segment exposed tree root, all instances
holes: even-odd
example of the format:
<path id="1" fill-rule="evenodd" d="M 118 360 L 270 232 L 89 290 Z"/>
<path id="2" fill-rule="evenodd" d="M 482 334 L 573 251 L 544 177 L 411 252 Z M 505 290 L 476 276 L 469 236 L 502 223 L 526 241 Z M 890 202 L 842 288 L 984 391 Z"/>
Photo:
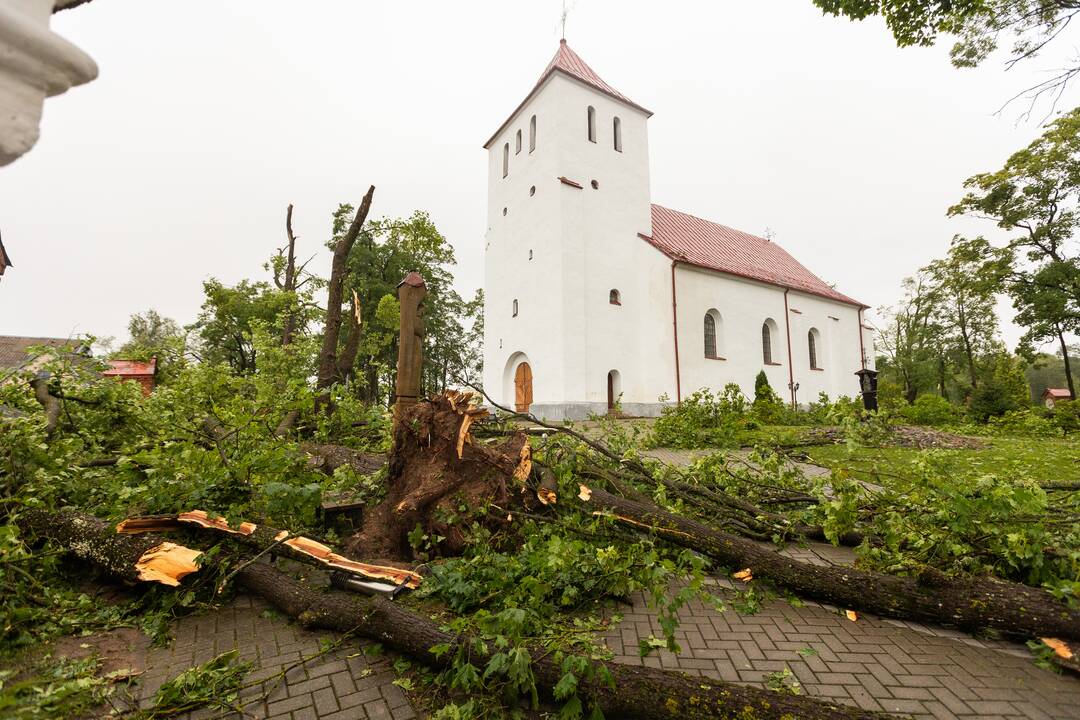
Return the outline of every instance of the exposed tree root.
<path id="1" fill-rule="evenodd" d="M 347 551 L 356 556 L 402 561 L 412 559 L 412 549 L 406 536 L 418 526 L 429 538 L 442 537 L 434 549 L 445 555 L 460 555 L 468 541 L 458 524 L 448 523 L 449 518 L 475 514 L 489 524 L 506 523 L 486 513 L 490 505 L 506 508 L 511 501 L 516 504 L 531 469 L 531 449 L 525 436 L 513 436 L 495 447 L 474 443 L 469 429 L 473 422 L 487 415 L 486 411 L 470 405 L 471 395 L 451 392 L 429 401 L 422 401 L 410 407 L 397 427 L 387 478 L 388 494 L 377 506 L 365 511 L 361 530 L 346 541 Z"/>

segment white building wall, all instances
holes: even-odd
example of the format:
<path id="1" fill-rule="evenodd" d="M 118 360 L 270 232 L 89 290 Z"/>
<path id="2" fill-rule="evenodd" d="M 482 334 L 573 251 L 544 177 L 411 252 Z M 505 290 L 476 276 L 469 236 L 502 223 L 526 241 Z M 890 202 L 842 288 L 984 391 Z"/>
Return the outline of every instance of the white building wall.
<path id="1" fill-rule="evenodd" d="M 641 352 L 643 337 L 655 338 L 655 332 L 642 322 L 651 279 L 642 270 L 642 258 L 656 254 L 637 235 L 651 233 L 646 115 L 561 74 L 554 74 L 489 146 L 489 203 L 485 282 L 485 388 L 501 404 L 512 405 L 514 365 L 527 358 L 533 373 L 533 411 L 554 419 L 607 411 L 607 372 L 617 370 L 623 405 L 656 404 L 658 394 L 647 378 L 648 357 Z M 528 123 L 536 113 L 538 128 L 536 151 L 528 153 Z M 587 107 L 595 108 L 596 142 L 588 141 Z M 622 153 L 613 148 L 613 118 L 621 120 Z M 509 176 L 502 178 L 504 143 L 510 143 Z M 619 289 L 623 305 L 609 304 L 609 290 Z M 518 127 L 523 131 L 523 153 L 515 153 Z M 513 299 L 518 299 L 518 317 L 512 317 Z M 561 182 L 563 176 L 581 188 Z"/>
<path id="2" fill-rule="evenodd" d="M 727 383 L 737 383 L 748 397 L 753 398 L 755 377 L 764 369 L 772 387 L 783 400 L 790 400 L 789 384 L 792 374 L 799 387 L 797 399 L 800 405 L 816 400 L 820 392 L 826 392 L 831 398 L 856 395 L 859 387 L 854 372 L 860 369 L 858 308 L 850 305 L 795 291 L 789 291 L 787 313 L 791 336 L 791 357 L 789 365 L 783 288 L 684 265 L 678 265 L 677 270 L 680 364 L 683 398 L 701 387 L 719 391 Z M 704 351 L 704 314 L 714 308 L 722 319 L 717 328 L 718 354 L 725 359 L 706 359 Z M 777 332 L 772 337 L 773 365 L 765 365 L 762 350 L 761 327 L 768 318 L 776 323 Z M 822 337 L 817 349 L 819 370 L 811 370 L 807 337 L 811 328 L 816 328 Z"/>
<path id="3" fill-rule="evenodd" d="M 564 385 L 562 354 L 566 335 L 562 322 L 562 186 L 558 178 L 558 101 L 549 82 L 517 113 L 489 147 L 489 181 L 487 231 L 485 238 L 485 340 L 484 388 L 499 404 L 514 405 L 513 378 L 517 363 L 527 359 L 534 373 L 533 396 L 535 402 L 549 402 L 562 397 Z M 537 117 L 536 148 L 529 152 L 529 123 L 533 114 Z M 502 177 L 504 143 L 510 143 L 509 173 Z M 516 153 L 516 133 L 520 128 L 523 138 L 522 152 Z M 518 316 L 513 318 L 513 300 L 518 299 Z"/>

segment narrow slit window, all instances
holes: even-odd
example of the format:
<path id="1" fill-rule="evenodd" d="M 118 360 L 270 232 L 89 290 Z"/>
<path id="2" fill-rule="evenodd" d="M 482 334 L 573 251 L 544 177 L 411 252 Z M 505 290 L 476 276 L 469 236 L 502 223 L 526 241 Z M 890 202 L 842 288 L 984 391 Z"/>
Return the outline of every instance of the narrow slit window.
<path id="1" fill-rule="evenodd" d="M 508 176 L 509 160 L 509 143 L 505 143 L 504 146 L 503 160 L 502 173 L 502 177 L 505 178 Z"/>
<path id="2" fill-rule="evenodd" d="M 819 335 L 817 329 L 811 329 L 808 333 L 808 351 L 811 370 L 822 370 L 819 360 L 818 347 L 818 339 Z"/>
<path id="3" fill-rule="evenodd" d="M 621 121 L 619 117 L 615 117 L 613 121 L 613 126 L 614 150 L 621 153 L 623 149 L 622 143 L 621 126 Z"/>
<path id="4" fill-rule="evenodd" d="M 536 146 L 536 140 L 537 120 L 536 115 L 533 115 L 530 120 L 529 131 L 529 152 L 534 151 Z"/>
<path id="5" fill-rule="evenodd" d="M 519 154 L 522 149 L 522 132 L 519 128 L 516 133 L 516 137 L 515 154 Z"/>
<path id="6" fill-rule="evenodd" d="M 763 360 L 766 365 L 770 365 L 773 364 L 773 358 L 771 342 L 771 334 L 768 322 L 762 324 L 762 342 Z"/>
<path id="7" fill-rule="evenodd" d="M 514 299 L 512 305 L 512 317 L 517 317 L 519 309 L 519 304 L 517 299 Z"/>
<path id="8" fill-rule="evenodd" d="M 706 313 L 704 317 L 704 352 L 706 358 L 717 358 L 716 337 L 716 326 L 715 319 L 711 313 Z"/>
<path id="9" fill-rule="evenodd" d="M 587 110 L 587 136 L 589 141 L 595 143 L 596 141 L 596 115 L 594 107 L 589 106 Z"/>

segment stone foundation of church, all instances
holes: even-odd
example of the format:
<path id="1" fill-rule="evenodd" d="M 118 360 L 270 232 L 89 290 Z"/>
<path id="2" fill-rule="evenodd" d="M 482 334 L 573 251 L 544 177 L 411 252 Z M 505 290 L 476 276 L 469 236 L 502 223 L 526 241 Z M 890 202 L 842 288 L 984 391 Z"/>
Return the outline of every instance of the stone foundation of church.
<path id="1" fill-rule="evenodd" d="M 570 420 L 577 421 L 586 420 L 593 416 L 604 415 L 609 411 L 606 402 L 572 402 L 570 403 L 535 403 L 531 405 L 530 412 L 537 417 L 547 421 L 557 421 Z M 663 408 L 674 403 L 621 403 L 620 408 L 623 415 L 629 417 L 656 417 L 660 415 Z"/>

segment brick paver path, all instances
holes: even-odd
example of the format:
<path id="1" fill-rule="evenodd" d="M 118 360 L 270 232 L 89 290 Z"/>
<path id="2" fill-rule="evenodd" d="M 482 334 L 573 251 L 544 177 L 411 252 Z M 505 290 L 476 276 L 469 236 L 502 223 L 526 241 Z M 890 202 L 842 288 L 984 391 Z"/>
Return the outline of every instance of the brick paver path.
<path id="1" fill-rule="evenodd" d="M 163 682 L 185 670 L 236 647 L 242 659 L 252 660 L 256 666 L 248 676 L 248 681 L 265 680 L 264 684 L 245 690 L 241 698 L 247 717 L 271 720 L 356 720 L 369 719 L 404 720 L 418 717 L 400 688 L 392 684 L 397 677 L 386 657 L 366 657 L 361 649 L 370 644 L 359 640 L 348 641 L 330 653 L 290 670 L 282 682 L 279 673 L 303 658 L 320 652 L 319 638 L 337 639 L 338 634 L 310 632 L 270 611 L 261 600 L 240 596 L 224 608 L 207 614 L 182 618 L 174 626 L 174 641 L 169 647 L 150 649 L 145 660 L 146 673 L 141 679 L 139 695 L 144 703 L 152 697 Z M 221 712 L 204 709 L 188 714 L 191 720 L 220 717 Z M 264 693 L 273 690 L 263 701 Z"/>
<path id="2" fill-rule="evenodd" d="M 742 615 L 730 608 L 722 613 L 695 601 L 682 610 L 677 637 L 682 650 L 678 656 L 665 650 L 642 659 L 637 649 L 641 639 L 662 636 L 655 614 L 649 610 L 644 596 L 636 596 L 631 610 L 603 638 L 619 662 L 650 665 L 737 682 L 765 685 L 769 675 L 789 668 L 807 694 L 832 698 L 837 701 L 869 709 L 911 714 L 915 718 L 958 718 L 1028 718 L 1038 720 L 1080 720 L 1080 678 L 1037 668 L 1025 645 L 995 640 L 979 640 L 958 631 L 860 614 L 854 623 L 840 609 L 807 601 L 799 608 L 784 600 L 768 601 L 757 614 Z M 853 550 L 815 543 L 803 547 L 789 546 L 782 553 L 803 561 L 818 564 L 851 564 L 855 557 Z M 663 462 L 683 464 L 710 451 L 680 451 L 660 449 L 647 454 Z M 734 583 L 718 579 L 716 589 L 719 596 L 733 594 Z M 819 473 L 824 469 L 806 465 L 803 471 Z"/>

